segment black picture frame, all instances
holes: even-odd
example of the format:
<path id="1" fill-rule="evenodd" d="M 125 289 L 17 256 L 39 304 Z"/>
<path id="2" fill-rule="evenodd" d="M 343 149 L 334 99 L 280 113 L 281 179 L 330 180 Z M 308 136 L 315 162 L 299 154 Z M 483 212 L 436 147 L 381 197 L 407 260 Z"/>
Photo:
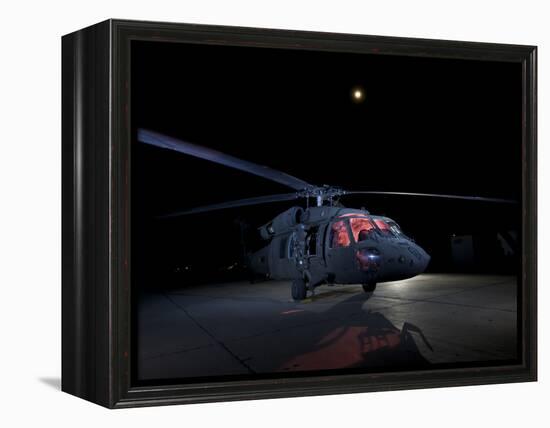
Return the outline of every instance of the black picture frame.
<path id="1" fill-rule="evenodd" d="M 62 387 L 63 391 L 110 408 L 285 397 L 515 382 L 537 381 L 537 296 L 536 71 L 537 48 L 527 46 L 263 29 L 119 20 L 108 20 L 62 37 Z M 363 53 L 513 62 L 522 64 L 522 269 L 520 301 L 522 316 L 519 324 L 522 360 L 518 365 L 421 371 L 269 379 L 177 385 L 133 386 L 131 380 L 132 345 L 131 340 L 130 230 L 129 91 L 130 44 L 132 40 L 198 43 Z"/>

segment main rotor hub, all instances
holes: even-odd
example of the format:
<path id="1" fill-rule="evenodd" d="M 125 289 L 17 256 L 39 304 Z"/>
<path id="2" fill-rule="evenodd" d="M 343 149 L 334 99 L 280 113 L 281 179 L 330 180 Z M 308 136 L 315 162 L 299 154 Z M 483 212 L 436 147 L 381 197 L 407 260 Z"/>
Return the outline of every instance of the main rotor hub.
<path id="1" fill-rule="evenodd" d="M 322 186 L 313 186 L 296 193 L 299 197 L 310 198 L 315 198 L 317 206 L 322 206 L 325 201 L 329 201 L 331 206 L 334 198 L 343 195 L 347 193 L 344 190 L 336 187 L 333 187 L 326 185 Z"/>

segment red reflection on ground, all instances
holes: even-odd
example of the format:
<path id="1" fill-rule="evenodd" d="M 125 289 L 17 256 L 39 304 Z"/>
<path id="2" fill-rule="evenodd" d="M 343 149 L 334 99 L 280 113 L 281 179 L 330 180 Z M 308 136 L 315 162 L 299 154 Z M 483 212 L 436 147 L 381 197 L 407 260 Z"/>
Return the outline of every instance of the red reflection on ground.
<path id="1" fill-rule="evenodd" d="M 368 327 L 358 326 L 351 327 L 340 327 L 333 330 L 323 337 L 316 345 L 317 349 L 295 357 L 284 363 L 279 371 L 294 371 L 334 369 L 358 366 L 363 362 L 367 354 L 384 349 L 393 349 L 401 343 L 400 332 L 397 328 L 378 329 L 370 333 Z"/>
<path id="2" fill-rule="evenodd" d="M 304 310 L 302 309 L 295 309 L 293 310 L 289 310 L 281 312 L 282 315 L 286 315 L 295 313 L 304 312 Z"/>

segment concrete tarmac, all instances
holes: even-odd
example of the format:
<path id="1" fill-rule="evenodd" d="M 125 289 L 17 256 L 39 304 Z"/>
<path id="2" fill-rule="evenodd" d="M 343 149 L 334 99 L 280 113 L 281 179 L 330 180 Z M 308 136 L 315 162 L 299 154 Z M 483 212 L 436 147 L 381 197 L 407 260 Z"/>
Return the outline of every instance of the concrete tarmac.
<path id="1" fill-rule="evenodd" d="M 315 295 L 299 303 L 291 301 L 289 281 L 269 281 L 253 284 L 245 282 L 192 286 L 157 294 L 148 293 L 141 296 L 138 311 L 138 377 L 142 380 L 351 368 L 363 368 L 376 370 L 437 368 L 446 363 L 464 363 L 511 360 L 517 358 L 517 291 L 516 278 L 511 276 L 438 274 L 423 274 L 411 279 L 379 284 L 374 293 L 365 293 L 359 285 L 321 286 L 315 290 Z"/>

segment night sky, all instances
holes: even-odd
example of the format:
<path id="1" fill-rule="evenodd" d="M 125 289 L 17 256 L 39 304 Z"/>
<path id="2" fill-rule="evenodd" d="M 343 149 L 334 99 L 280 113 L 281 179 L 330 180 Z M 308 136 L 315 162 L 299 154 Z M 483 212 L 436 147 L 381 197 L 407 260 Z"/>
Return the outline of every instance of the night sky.
<path id="1" fill-rule="evenodd" d="M 131 118 L 133 133 L 131 167 L 132 276 L 144 286 L 188 267 L 192 282 L 230 279 L 226 266 L 239 261 L 242 253 L 237 217 L 250 225 L 246 236 L 249 247 L 259 245 L 254 230 L 293 204 L 281 203 L 164 220 L 155 217 L 182 209 L 240 198 L 290 192 L 289 188 L 243 172 L 137 142 L 136 129 L 146 128 L 278 169 L 315 184 L 328 184 L 348 189 L 440 193 L 521 199 L 521 64 L 275 49 L 132 41 Z M 519 205 L 378 196 L 349 196 L 340 201 L 348 207 L 366 207 L 371 213 L 388 215 L 433 256 L 430 271 L 450 271 L 450 236 L 477 233 L 480 242 L 500 231 L 520 230 Z M 487 244 L 478 248 L 475 270 L 496 272 L 518 268 L 499 258 L 490 238 Z M 364 96 L 360 103 L 353 100 L 353 88 L 361 88 Z"/>

